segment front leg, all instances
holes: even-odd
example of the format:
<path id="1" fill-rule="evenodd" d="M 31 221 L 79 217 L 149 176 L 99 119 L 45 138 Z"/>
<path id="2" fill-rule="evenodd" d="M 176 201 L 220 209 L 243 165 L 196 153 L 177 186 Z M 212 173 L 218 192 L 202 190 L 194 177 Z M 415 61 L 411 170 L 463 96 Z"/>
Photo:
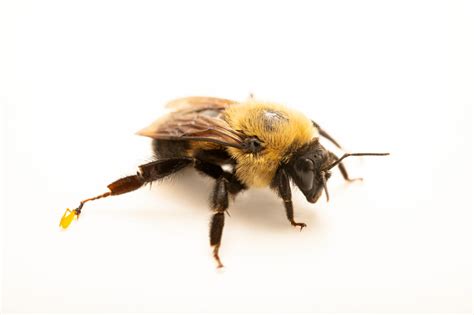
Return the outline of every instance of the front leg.
<path id="1" fill-rule="evenodd" d="M 291 224 L 291 225 L 300 227 L 300 232 L 307 224 L 294 221 L 294 212 L 293 208 L 291 190 L 289 178 L 286 172 L 282 167 L 277 172 L 271 184 L 272 188 L 276 189 L 277 193 L 283 200 L 286 212 L 287 217 Z"/>
<path id="2" fill-rule="evenodd" d="M 346 169 L 343 163 L 341 161 L 338 165 L 339 170 L 345 180 L 345 181 L 350 182 L 361 181 L 364 179 L 360 177 L 358 178 L 350 178 Z M 330 152 L 331 157 L 335 160 L 334 161 L 338 160 L 338 158 L 334 153 Z"/>

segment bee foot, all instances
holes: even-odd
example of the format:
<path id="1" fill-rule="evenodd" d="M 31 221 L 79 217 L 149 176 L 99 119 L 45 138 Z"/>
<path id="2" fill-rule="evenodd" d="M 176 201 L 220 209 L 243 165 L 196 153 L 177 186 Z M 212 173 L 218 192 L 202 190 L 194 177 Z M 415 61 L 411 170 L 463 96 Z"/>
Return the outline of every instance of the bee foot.
<path id="1" fill-rule="evenodd" d="M 305 223 L 302 223 L 292 222 L 290 223 L 294 226 L 296 226 L 300 227 L 300 231 L 302 231 L 303 228 L 307 226 Z"/>
<path id="2" fill-rule="evenodd" d="M 219 269 L 224 267 L 224 266 L 221 261 L 218 253 L 220 245 L 215 245 L 213 251 L 213 256 L 215 260 L 217 265 L 216 268 Z"/>
<path id="3" fill-rule="evenodd" d="M 219 261 L 217 261 L 217 265 L 216 268 L 219 269 L 224 267 L 224 265 Z"/>

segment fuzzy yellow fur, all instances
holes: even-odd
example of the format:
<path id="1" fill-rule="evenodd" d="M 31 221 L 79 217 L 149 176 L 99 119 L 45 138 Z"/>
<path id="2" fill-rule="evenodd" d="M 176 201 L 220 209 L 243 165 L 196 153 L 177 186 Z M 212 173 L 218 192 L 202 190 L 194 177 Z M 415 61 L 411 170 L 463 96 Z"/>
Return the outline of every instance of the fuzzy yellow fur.
<path id="1" fill-rule="evenodd" d="M 239 179 L 249 186 L 261 187 L 268 186 L 273 178 L 280 163 L 288 160 L 293 152 L 302 146 L 310 142 L 313 137 L 317 136 L 311 121 L 299 112 L 290 109 L 278 104 L 258 102 L 252 99 L 244 103 L 233 105 L 226 108 L 224 114 L 224 118 L 232 129 L 241 131 L 248 136 L 255 136 L 264 143 L 264 149 L 257 154 L 245 153 L 236 148 L 228 147 L 227 150 L 232 157 L 237 161 L 236 174 Z M 269 128 L 269 117 L 271 123 Z"/>

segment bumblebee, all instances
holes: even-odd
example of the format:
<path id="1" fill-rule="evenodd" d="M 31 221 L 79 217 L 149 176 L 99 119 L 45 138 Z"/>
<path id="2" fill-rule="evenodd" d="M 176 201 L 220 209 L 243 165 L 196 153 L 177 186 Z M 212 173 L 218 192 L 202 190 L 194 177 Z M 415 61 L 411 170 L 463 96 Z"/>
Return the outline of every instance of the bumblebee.
<path id="1" fill-rule="evenodd" d="M 211 216 L 209 233 L 213 256 L 218 267 L 223 267 L 219 254 L 225 218 L 230 198 L 251 187 L 271 187 L 282 200 L 290 224 L 303 230 L 305 223 L 295 221 L 290 181 L 294 183 L 303 193 L 310 203 L 316 203 L 324 191 L 328 201 L 329 196 L 326 184 L 331 175 L 330 169 L 337 166 L 346 181 L 359 180 L 350 178 L 342 161 L 349 156 L 378 155 L 388 155 L 388 153 L 346 153 L 339 158 L 320 144 L 320 137 L 324 137 L 340 149 L 342 147 L 317 124 L 300 113 L 279 104 L 257 101 L 252 97 L 241 103 L 232 100 L 212 97 L 188 97 L 174 100 L 167 105 L 172 111 L 137 133 L 140 135 L 152 138 L 152 146 L 154 153 L 154 161 L 139 166 L 137 174 L 121 178 L 107 186 L 109 190 L 103 194 L 81 201 L 78 207 L 72 210 L 67 209 L 60 222 L 60 227 L 67 228 L 72 221 L 79 216 L 85 203 L 96 199 L 119 195 L 133 191 L 148 183 L 162 179 L 188 167 L 193 167 L 200 173 L 210 177 L 215 181 L 210 199 Z"/>

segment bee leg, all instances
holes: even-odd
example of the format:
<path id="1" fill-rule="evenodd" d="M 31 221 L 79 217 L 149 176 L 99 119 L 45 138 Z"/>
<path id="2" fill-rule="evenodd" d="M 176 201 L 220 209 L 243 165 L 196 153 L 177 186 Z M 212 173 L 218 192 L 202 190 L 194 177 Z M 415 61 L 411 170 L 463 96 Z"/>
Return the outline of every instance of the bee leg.
<path id="1" fill-rule="evenodd" d="M 150 182 L 161 179 L 170 175 L 184 168 L 192 163 L 192 158 L 169 158 L 167 159 L 161 159 L 145 164 L 139 166 L 139 176 L 143 177 L 146 182 Z"/>
<path id="2" fill-rule="evenodd" d="M 222 263 L 219 256 L 219 252 L 224 224 L 225 218 L 225 214 L 224 214 L 228 207 L 228 199 L 227 180 L 222 177 L 216 180 L 214 188 L 211 195 L 211 209 L 216 213 L 212 216 L 210 226 L 210 244 L 213 249 L 213 256 L 217 264 L 217 268 L 223 267 Z"/>
<path id="3" fill-rule="evenodd" d="M 223 176 L 227 181 L 227 189 L 229 194 L 233 196 L 243 190 L 247 188 L 244 184 L 240 182 L 234 174 L 229 172 L 224 171 L 221 166 L 211 163 L 203 161 L 199 159 L 194 159 L 194 166 L 196 170 L 217 180 Z"/>
<path id="4" fill-rule="evenodd" d="M 180 170 L 191 163 L 193 160 L 186 158 L 181 158 L 177 159 L 164 159 L 155 161 L 139 166 L 139 172 L 135 175 L 124 177 L 117 180 L 107 186 L 110 191 L 92 198 L 89 198 L 81 201 L 79 206 L 74 210 L 79 216 L 85 203 L 91 201 L 98 199 L 127 193 L 138 189 L 147 183 L 151 183 L 152 181 L 160 179 L 170 175 Z"/>
<path id="5" fill-rule="evenodd" d="M 364 179 L 360 177 L 358 178 L 350 178 L 348 174 L 347 170 L 342 162 L 341 161 L 338 165 L 338 167 L 344 179 L 348 182 L 362 181 Z M 336 160 L 338 159 L 336 155 L 334 153 L 330 153 L 332 157 Z"/>
<path id="6" fill-rule="evenodd" d="M 294 219 L 294 211 L 292 201 L 292 196 L 289 178 L 285 170 L 280 168 L 274 178 L 271 184 L 271 187 L 276 190 L 279 196 L 283 199 L 287 217 L 290 222 L 292 226 L 296 226 L 300 228 L 300 231 L 307 226 L 305 223 L 295 222 Z"/>
<path id="7" fill-rule="evenodd" d="M 306 223 L 299 222 L 295 222 L 294 220 L 294 216 L 292 200 L 291 199 L 289 200 L 284 200 L 284 203 L 287 217 L 290 222 L 292 226 L 296 226 L 300 228 L 300 231 L 305 227 L 307 226 Z"/>
<path id="8" fill-rule="evenodd" d="M 221 166 L 207 162 L 203 161 L 199 159 L 195 159 L 194 162 L 194 168 L 200 172 L 213 178 L 217 180 L 218 179 L 222 176 L 224 172 Z"/>
<path id="9" fill-rule="evenodd" d="M 313 125 L 318 131 L 321 136 L 325 138 L 331 142 L 337 147 L 342 150 L 342 148 L 335 139 L 334 139 L 324 130 L 319 126 L 316 122 L 312 121 Z"/>
<path id="10" fill-rule="evenodd" d="M 363 179 L 362 177 L 356 178 L 350 178 L 344 165 L 342 162 L 338 164 L 338 167 L 341 173 L 345 180 L 349 182 L 362 181 Z"/>
<path id="11" fill-rule="evenodd" d="M 215 212 L 211 218 L 210 227 L 210 244 L 213 250 L 213 256 L 217 264 L 217 268 L 224 267 L 220 259 L 219 252 L 223 230 L 225 219 L 225 213 L 229 214 L 227 211 L 229 203 L 229 195 L 234 196 L 239 192 L 247 187 L 238 180 L 234 174 L 224 171 L 221 166 L 198 159 L 194 159 L 194 165 L 195 169 L 204 174 L 216 179 L 216 181 L 210 198 L 212 210 Z"/>

